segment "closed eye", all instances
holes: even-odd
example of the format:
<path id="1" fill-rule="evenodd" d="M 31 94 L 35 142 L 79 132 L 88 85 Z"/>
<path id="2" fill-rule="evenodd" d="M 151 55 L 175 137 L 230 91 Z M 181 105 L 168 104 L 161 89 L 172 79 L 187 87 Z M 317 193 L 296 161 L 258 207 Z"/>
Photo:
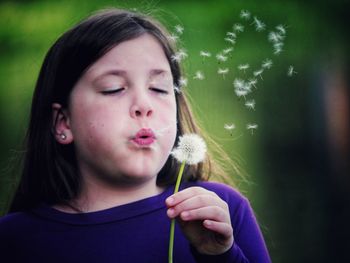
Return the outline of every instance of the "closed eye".
<path id="1" fill-rule="evenodd" d="M 101 91 L 102 94 L 106 95 L 110 95 L 119 93 L 123 91 L 124 90 L 126 89 L 124 88 L 117 88 L 119 89 L 114 89 Z"/>
<path id="2" fill-rule="evenodd" d="M 154 88 L 156 87 L 152 87 L 149 89 L 155 92 L 161 94 L 165 94 L 163 95 L 170 93 L 166 90 L 164 89 Z"/>

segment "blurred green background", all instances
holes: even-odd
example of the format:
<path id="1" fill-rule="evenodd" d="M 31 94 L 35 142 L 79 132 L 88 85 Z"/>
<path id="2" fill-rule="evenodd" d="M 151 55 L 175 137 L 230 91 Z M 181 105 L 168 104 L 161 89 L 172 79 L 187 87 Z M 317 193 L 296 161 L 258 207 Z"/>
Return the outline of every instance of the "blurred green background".
<path id="1" fill-rule="evenodd" d="M 273 262 L 293 263 L 298 262 L 350 262 L 349 220 L 350 164 L 349 121 L 350 117 L 349 72 L 349 37 L 347 17 L 350 9 L 350 1 L 276 1 L 261 1 L 257 0 L 237 1 L 115 1 L 96 0 L 75 1 L 64 0 L 60 1 L 1 1 L 0 6 L 0 120 L 1 124 L 0 137 L 0 215 L 5 213 L 8 200 L 18 177 L 16 157 L 23 151 L 21 143 L 26 129 L 32 94 L 40 66 L 47 51 L 60 34 L 95 10 L 111 6 L 131 8 L 152 13 L 172 30 L 178 23 L 185 28 L 179 45 L 188 51 L 189 56 L 183 63 L 189 81 L 187 89 L 192 98 L 194 111 L 208 133 L 225 148 L 234 160 L 238 161 L 247 174 L 249 183 L 238 181 L 240 188 L 250 199 L 262 228 Z M 248 110 L 244 105 L 244 98 L 238 99 L 234 92 L 232 81 L 238 77 L 245 79 L 261 66 L 261 61 L 267 58 L 274 60 L 272 68 L 265 71 L 249 99 L 255 98 L 256 110 Z M 237 41 L 228 61 L 219 63 L 213 57 L 203 60 L 199 55 L 200 50 L 209 51 L 214 55 L 231 45 L 223 39 L 234 23 L 242 23 L 246 30 L 237 36 Z M 266 35 L 279 24 L 286 25 L 287 32 L 282 54 L 275 56 Z M 263 32 L 256 32 L 250 22 L 246 22 L 239 17 L 241 9 L 247 10 L 266 23 L 267 29 Z M 247 123 L 258 123 L 258 128 L 253 134 L 245 128 Z M 217 75 L 217 68 L 230 68 L 230 73 L 224 77 Z M 198 69 L 206 75 L 204 80 L 192 79 Z M 237 69 L 238 64 L 249 63 L 250 67 L 245 73 Z M 234 123 L 237 127 L 231 133 L 224 129 L 224 124 Z M 297 73 L 291 77 L 287 77 L 287 70 L 291 64 Z"/>

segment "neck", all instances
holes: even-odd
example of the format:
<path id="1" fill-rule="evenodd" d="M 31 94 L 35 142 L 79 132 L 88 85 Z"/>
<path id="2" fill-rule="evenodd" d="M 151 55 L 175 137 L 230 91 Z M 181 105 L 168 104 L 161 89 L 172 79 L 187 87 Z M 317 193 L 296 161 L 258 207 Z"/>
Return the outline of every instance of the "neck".
<path id="1" fill-rule="evenodd" d="M 72 203 L 72 207 L 78 208 L 77 210 L 64 206 L 57 205 L 53 206 L 58 210 L 70 213 L 85 212 L 94 212 L 130 203 L 159 194 L 165 189 L 156 186 L 156 179 L 151 180 L 143 183 L 125 186 L 126 185 L 118 186 L 94 180 L 92 178 L 88 179 L 84 179 L 81 193 Z"/>

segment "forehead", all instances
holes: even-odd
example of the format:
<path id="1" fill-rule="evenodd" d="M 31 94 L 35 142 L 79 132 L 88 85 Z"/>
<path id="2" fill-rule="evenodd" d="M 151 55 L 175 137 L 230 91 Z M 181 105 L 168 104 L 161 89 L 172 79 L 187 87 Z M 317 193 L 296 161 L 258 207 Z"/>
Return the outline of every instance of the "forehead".
<path id="1" fill-rule="evenodd" d="M 92 77 L 97 77 L 107 71 L 117 71 L 129 73 L 141 73 L 147 71 L 153 74 L 156 72 L 163 72 L 171 74 L 171 71 L 169 63 L 162 46 L 158 40 L 153 36 L 149 34 L 144 34 L 136 38 L 125 41 L 114 47 L 99 59 L 90 67 L 86 73 Z"/>

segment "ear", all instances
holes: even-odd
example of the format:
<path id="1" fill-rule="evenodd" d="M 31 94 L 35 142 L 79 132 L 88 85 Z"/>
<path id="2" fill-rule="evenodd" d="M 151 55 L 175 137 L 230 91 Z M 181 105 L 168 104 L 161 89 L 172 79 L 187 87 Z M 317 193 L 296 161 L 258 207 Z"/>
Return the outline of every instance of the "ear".
<path id="1" fill-rule="evenodd" d="M 73 136 L 72 132 L 70 128 L 70 122 L 67 110 L 63 109 L 63 107 L 58 103 L 53 103 L 52 106 L 53 119 L 52 130 L 54 135 L 57 142 L 61 144 L 69 144 L 73 142 Z"/>

